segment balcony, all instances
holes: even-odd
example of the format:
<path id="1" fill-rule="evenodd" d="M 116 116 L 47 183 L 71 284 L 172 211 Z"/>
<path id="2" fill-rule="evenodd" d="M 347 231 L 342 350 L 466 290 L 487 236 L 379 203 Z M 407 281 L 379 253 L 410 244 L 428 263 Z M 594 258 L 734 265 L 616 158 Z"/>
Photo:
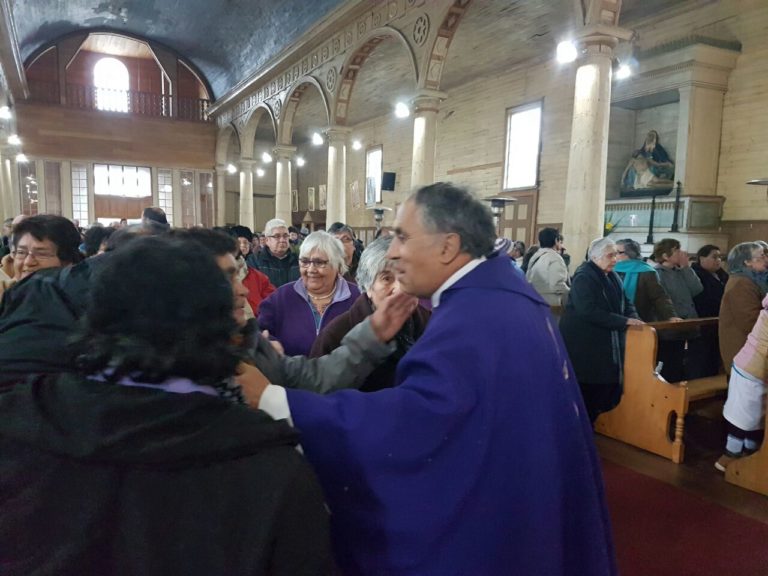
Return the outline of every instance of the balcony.
<path id="1" fill-rule="evenodd" d="M 113 90 L 67 83 L 65 103 L 61 101 L 58 83 L 42 82 L 29 82 L 30 100 L 34 102 L 65 106 L 80 109 L 119 112 L 135 115 L 155 117 L 163 117 L 196 122 L 211 122 L 206 112 L 211 100 L 181 97 L 177 98 L 176 110 L 174 110 L 174 99 L 171 95 L 145 92 Z"/>

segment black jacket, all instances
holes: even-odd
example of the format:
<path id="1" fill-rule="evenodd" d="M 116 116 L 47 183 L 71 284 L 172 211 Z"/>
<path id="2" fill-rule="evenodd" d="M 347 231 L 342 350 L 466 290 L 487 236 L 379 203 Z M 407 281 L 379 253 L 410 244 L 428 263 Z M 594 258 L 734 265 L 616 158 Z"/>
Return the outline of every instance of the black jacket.
<path id="1" fill-rule="evenodd" d="M 72 267 L 40 270 L 16 284 L 4 293 L 0 307 L 0 383 L 17 380 L 31 373 L 58 373 L 72 369 L 73 357 L 68 353 L 67 344 L 78 320 L 84 312 L 88 302 L 90 278 L 110 255 L 105 254 L 87 260 Z"/>
<path id="2" fill-rule="evenodd" d="M 622 380 L 623 364 L 627 318 L 637 318 L 635 308 L 625 296 L 620 278 L 613 272 L 606 274 L 592 262 L 588 261 L 580 265 L 573 277 L 569 298 L 559 324 L 578 381 L 596 384 L 619 384 Z"/>
<path id="3" fill-rule="evenodd" d="M 6 576 L 169 575 L 323 575 L 329 563 L 327 515 L 318 483 L 308 465 L 294 447 L 298 437 L 288 425 L 259 412 L 200 393 L 174 394 L 151 388 L 125 387 L 69 375 L 36 377 L 0 392 L 0 573 Z"/>
<path id="4" fill-rule="evenodd" d="M 286 256 L 281 259 L 273 255 L 265 245 L 259 253 L 256 263 L 256 268 L 267 276 L 272 284 L 277 288 L 285 284 L 298 280 L 300 276 L 298 257 L 293 251 L 289 250 Z"/>
<path id="5" fill-rule="evenodd" d="M 695 307 L 698 315 L 703 318 L 708 317 L 719 317 L 720 307 L 726 285 L 729 277 L 728 273 L 721 269 L 717 271 L 716 276 L 702 268 L 699 263 L 695 263 L 690 266 L 699 278 L 704 289 L 701 293 L 693 297 Z"/>

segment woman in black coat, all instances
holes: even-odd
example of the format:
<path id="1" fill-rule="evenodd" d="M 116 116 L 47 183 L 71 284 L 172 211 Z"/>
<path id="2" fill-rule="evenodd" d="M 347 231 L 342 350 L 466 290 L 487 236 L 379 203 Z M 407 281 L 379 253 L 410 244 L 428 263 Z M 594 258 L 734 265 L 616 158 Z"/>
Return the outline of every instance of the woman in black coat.
<path id="1" fill-rule="evenodd" d="M 625 333 L 628 325 L 641 324 L 633 305 L 625 296 L 621 280 L 613 270 L 617 259 L 616 245 L 608 237 L 592 241 L 588 254 L 589 260 L 580 265 L 572 279 L 571 291 L 559 326 L 575 371 L 590 420 L 593 424 L 598 415 L 615 407 L 620 401 L 622 390 Z"/>

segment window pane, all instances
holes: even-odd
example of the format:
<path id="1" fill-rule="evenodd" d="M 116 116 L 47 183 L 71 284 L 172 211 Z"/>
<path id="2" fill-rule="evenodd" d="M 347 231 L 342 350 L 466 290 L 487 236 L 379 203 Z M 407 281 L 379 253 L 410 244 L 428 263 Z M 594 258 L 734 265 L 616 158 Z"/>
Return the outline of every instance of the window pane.
<path id="1" fill-rule="evenodd" d="M 143 167 L 112 165 L 94 164 L 94 178 L 95 194 L 100 195 L 108 194 L 118 196 L 136 198 L 151 197 L 151 170 L 147 167 Z"/>
<path id="2" fill-rule="evenodd" d="M 383 160 L 383 148 L 380 146 L 368 150 L 366 154 L 366 178 L 365 201 L 366 205 L 370 205 L 381 201 L 381 184 Z"/>
<path id="3" fill-rule="evenodd" d="M 541 104 L 513 109 L 508 112 L 507 131 L 507 153 L 505 165 L 505 178 L 504 189 L 530 187 L 535 187 L 538 167 L 540 133 L 541 121 Z"/>

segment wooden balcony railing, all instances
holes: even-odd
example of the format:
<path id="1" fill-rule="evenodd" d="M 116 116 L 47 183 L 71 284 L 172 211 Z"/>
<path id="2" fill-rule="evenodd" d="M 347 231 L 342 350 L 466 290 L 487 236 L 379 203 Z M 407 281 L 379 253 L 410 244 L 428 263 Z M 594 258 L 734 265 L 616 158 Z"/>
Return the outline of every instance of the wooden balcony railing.
<path id="1" fill-rule="evenodd" d="M 135 91 L 114 90 L 74 84 L 67 84 L 64 105 L 72 108 L 118 112 L 142 116 L 165 117 L 198 122 L 211 122 L 206 113 L 211 101 L 206 99 L 186 98 L 177 98 L 177 110 L 173 109 L 173 98 L 169 95 Z M 50 104 L 61 104 L 59 84 L 47 82 L 30 82 L 30 100 Z"/>

